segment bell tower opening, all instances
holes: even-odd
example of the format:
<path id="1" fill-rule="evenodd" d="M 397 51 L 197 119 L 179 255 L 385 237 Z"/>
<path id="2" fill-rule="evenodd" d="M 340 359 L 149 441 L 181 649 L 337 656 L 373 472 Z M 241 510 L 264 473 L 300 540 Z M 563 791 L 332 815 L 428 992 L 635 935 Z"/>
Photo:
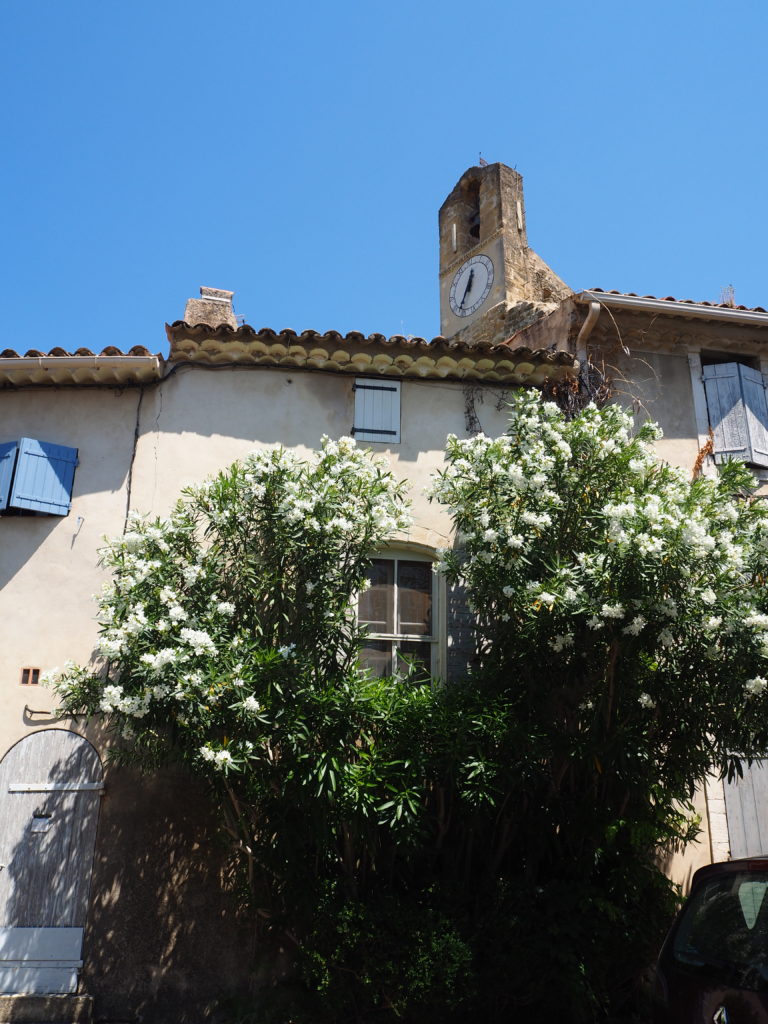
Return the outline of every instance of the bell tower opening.
<path id="1" fill-rule="evenodd" d="M 470 239 L 479 241 L 480 237 L 481 220 L 480 207 L 480 192 L 479 183 L 473 183 L 468 199 L 470 208 L 468 223 L 468 234 Z"/>

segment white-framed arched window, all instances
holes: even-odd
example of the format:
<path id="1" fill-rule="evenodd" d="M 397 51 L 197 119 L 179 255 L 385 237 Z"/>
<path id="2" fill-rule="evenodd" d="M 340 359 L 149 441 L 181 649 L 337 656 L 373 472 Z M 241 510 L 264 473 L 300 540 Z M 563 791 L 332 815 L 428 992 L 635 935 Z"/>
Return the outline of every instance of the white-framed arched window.
<path id="1" fill-rule="evenodd" d="M 433 569 L 432 557 L 424 553 L 405 549 L 382 552 L 374 557 L 368 572 L 369 586 L 358 597 L 358 622 L 366 627 L 367 635 L 360 652 L 360 662 L 376 676 L 404 674 L 410 662 L 418 669 L 413 681 L 441 675 L 441 628 L 439 612 L 439 580 Z"/>

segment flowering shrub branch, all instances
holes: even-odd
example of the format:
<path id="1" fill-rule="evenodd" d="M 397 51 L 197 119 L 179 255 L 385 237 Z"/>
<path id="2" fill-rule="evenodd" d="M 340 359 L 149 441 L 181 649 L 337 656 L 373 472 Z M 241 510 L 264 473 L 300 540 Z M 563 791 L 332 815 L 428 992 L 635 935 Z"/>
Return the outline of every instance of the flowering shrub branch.
<path id="1" fill-rule="evenodd" d="M 448 439 L 448 466 L 434 486 L 434 497 L 450 506 L 460 542 L 455 550 L 444 553 L 442 566 L 451 580 L 465 581 L 477 616 L 483 672 L 504 672 L 510 694 L 524 717 L 542 714 L 588 747 L 610 733 L 623 749 L 614 751 L 631 779 L 641 759 L 644 779 L 664 780 L 683 754 L 687 792 L 714 767 L 736 770 L 736 755 L 757 756 L 768 744 L 767 704 L 759 699 L 768 686 L 768 605 L 764 583 L 768 573 L 768 513 L 762 503 L 745 497 L 754 486 L 749 472 L 739 462 L 722 465 L 718 479 L 687 480 L 683 472 L 661 463 L 652 451 L 658 428 L 646 423 L 633 436 L 631 416 L 617 407 L 590 408 L 569 423 L 553 404 L 526 395 L 514 405 L 509 431 L 501 438 Z"/>
<path id="2" fill-rule="evenodd" d="M 123 754 L 149 766 L 174 753 L 221 793 L 228 830 L 246 859 L 252 884 L 257 860 L 271 877 L 285 873 L 286 851 L 302 842 L 284 821 L 277 843 L 272 814 L 294 799 L 295 828 L 304 832 L 311 817 L 321 812 L 323 857 L 341 863 L 342 831 L 353 829 L 355 815 L 365 821 L 387 817 L 386 790 L 376 777 L 378 711 L 374 698 L 382 685 L 361 672 L 357 664 L 360 636 L 352 609 L 353 594 L 364 585 L 370 552 L 411 521 L 402 489 L 384 466 L 347 439 L 324 440 L 317 456 L 306 462 L 283 450 L 257 451 L 204 484 L 189 488 L 168 518 L 152 520 L 133 514 L 128 532 L 108 544 L 101 557 L 114 576 L 100 597 L 100 664 L 88 667 L 69 666 L 55 678 L 65 708 L 71 713 L 104 715 L 123 737 Z M 278 900 L 284 885 L 271 890 Z M 367 722 L 366 743 L 359 740 Z"/>

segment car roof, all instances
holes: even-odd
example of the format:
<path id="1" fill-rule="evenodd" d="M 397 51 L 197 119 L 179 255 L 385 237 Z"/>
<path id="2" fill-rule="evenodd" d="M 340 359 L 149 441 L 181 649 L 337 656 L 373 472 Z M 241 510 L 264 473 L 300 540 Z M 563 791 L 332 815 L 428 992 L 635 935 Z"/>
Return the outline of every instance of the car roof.
<path id="1" fill-rule="evenodd" d="M 713 863 L 698 869 L 693 876 L 691 888 L 692 890 L 704 882 L 712 878 L 730 874 L 756 872 L 768 872 L 768 855 Z"/>

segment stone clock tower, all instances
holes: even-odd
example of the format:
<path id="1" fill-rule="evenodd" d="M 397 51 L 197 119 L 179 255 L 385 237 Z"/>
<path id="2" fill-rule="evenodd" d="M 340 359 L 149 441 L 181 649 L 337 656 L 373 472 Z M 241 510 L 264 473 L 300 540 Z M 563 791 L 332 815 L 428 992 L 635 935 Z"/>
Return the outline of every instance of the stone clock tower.
<path id="1" fill-rule="evenodd" d="M 441 334 L 447 338 L 460 337 L 468 343 L 499 343 L 555 308 L 572 291 L 527 245 L 522 176 L 504 164 L 497 163 L 467 169 L 439 211 Z"/>

